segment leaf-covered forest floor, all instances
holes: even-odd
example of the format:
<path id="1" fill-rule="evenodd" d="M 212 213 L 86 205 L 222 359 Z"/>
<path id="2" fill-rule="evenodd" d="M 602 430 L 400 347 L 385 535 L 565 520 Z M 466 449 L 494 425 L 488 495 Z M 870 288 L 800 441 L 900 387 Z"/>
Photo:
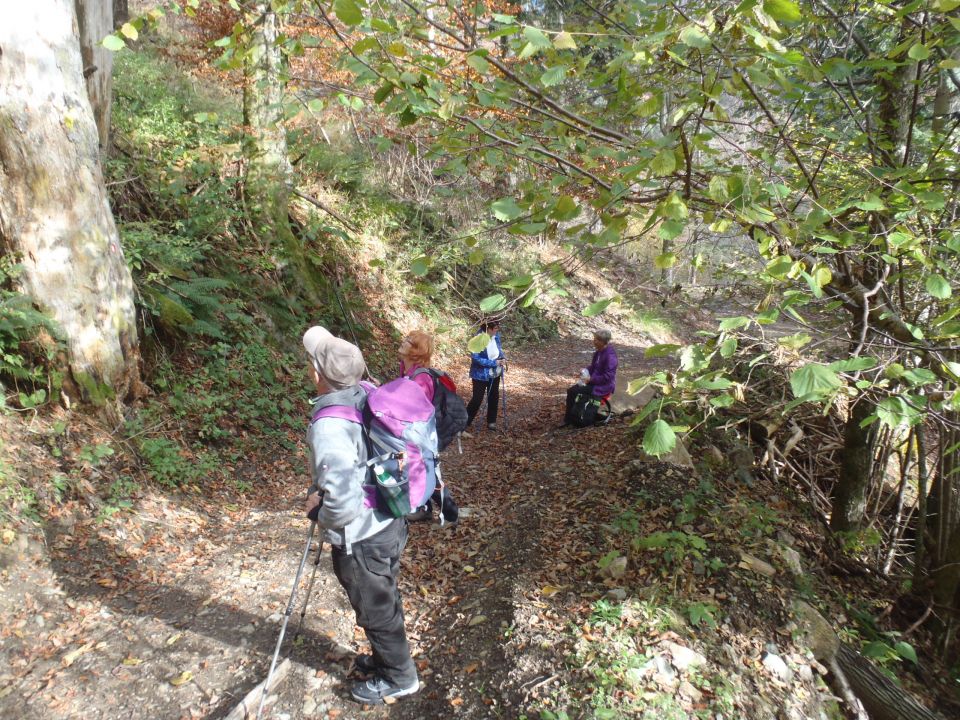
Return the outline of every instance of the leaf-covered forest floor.
<path id="1" fill-rule="evenodd" d="M 527 717 L 788 718 L 829 717 L 833 701 L 820 676 L 825 672 L 804 649 L 789 607 L 797 593 L 822 600 L 838 628 L 846 620 L 831 599 L 831 584 L 882 603 L 882 591 L 823 556 L 819 533 L 790 489 L 738 482 L 724 451 L 712 446 L 693 448 L 697 468 L 641 461 L 626 419 L 586 430 L 559 429 L 565 387 L 589 356 L 588 334 L 530 347 L 506 347 L 512 363 L 506 376 L 507 412 L 498 432 L 480 431 L 444 459 L 445 476 L 465 513 L 455 528 L 415 523 L 404 558 L 402 584 L 409 633 L 423 684 L 420 694 L 383 709 L 363 709 L 348 698 L 351 661 L 365 645 L 324 552 L 299 640 L 292 644 L 301 605 L 294 612 L 283 653 L 295 662 L 269 711 L 274 718 L 517 718 Z M 281 452 L 272 458 L 252 457 L 236 470 L 253 485 L 249 494 L 143 496 L 132 510 L 101 521 L 67 507 L 48 522 L 45 537 L 23 533 L 4 538 L 0 633 L 3 639 L 0 716 L 22 718 L 222 718 L 266 673 L 308 529 L 299 509 L 305 487 L 302 456 Z M 5 424 L 6 439 L 42 473 L 50 472 L 49 457 L 25 428 Z M 638 375 L 650 370 L 642 337 L 617 337 L 623 373 Z M 466 362 L 448 368 L 467 392 Z"/>

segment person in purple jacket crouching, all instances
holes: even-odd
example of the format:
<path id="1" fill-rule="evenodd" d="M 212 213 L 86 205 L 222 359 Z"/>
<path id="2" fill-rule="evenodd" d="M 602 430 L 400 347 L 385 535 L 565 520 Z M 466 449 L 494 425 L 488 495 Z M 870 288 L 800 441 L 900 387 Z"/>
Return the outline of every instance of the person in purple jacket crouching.
<path id="1" fill-rule="evenodd" d="M 616 373 L 618 365 L 618 358 L 614 348 L 610 343 L 611 339 L 611 332 L 607 329 L 594 331 L 593 342 L 595 349 L 590 365 L 582 370 L 578 382 L 567 390 L 565 417 L 569 418 L 571 410 L 578 396 L 588 393 L 595 397 L 604 397 L 613 393 L 616 386 Z M 569 425 L 566 420 L 563 425 Z"/>

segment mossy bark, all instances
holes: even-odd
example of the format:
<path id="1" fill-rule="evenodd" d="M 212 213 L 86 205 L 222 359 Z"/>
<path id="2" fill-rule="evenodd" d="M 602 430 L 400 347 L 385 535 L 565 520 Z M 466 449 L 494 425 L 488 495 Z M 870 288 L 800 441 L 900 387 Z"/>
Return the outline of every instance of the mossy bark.
<path id="1" fill-rule="evenodd" d="M 833 490 L 832 497 L 831 528 L 836 531 L 850 531 L 859 529 L 862 525 L 865 517 L 867 496 L 871 475 L 873 447 L 871 428 L 862 426 L 863 421 L 873 412 L 873 405 L 862 397 L 853 407 L 845 427 L 843 456 L 839 476 Z"/>
<path id="2" fill-rule="evenodd" d="M 0 95 L 0 240 L 3 252 L 22 259 L 21 289 L 59 325 L 67 345 L 70 381 L 64 384 L 83 400 L 101 404 L 112 398 L 123 398 L 133 388 L 139 387 L 137 338 L 132 283 L 108 201 L 99 157 L 99 136 L 84 79 L 74 0 L 35 0 L 12 4 L 0 27 L 0 86 L 5 90 Z"/>
<path id="3" fill-rule="evenodd" d="M 312 304 L 319 302 L 319 289 L 303 245 L 292 231 L 289 221 L 289 198 L 293 172 L 289 161 L 283 117 L 283 106 L 286 70 L 278 43 L 279 19 L 268 2 L 258 2 L 253 7 L 250 18 L 251 36 L 244 63 L 245 78 L 243 98 L 245 128 L 244 151 L 246 160 L 245 193 L 250 220 L 264 252 L 279 254 L 288 265 L 295 281 Z"/>

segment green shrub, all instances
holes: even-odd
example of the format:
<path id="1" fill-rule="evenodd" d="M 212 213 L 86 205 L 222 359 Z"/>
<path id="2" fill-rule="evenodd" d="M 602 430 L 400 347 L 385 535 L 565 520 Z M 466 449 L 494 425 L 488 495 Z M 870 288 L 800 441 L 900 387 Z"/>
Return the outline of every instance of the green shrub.
<path id="1" fill-rule="evenodd" d="M 139 449 L 147 466 L 147 472 L 151 479 L 165 486 L 172 487 L 193 484 L 217 469 L 218 465 L 215 458 L 203 451 L 191 453 L 186 452 L 180 445 L 166 438 L 143 438 L 139 444 Z"/>
<path id="2" fill-rule="evenodd" d="M 18 399 L 21 407 L 35 407 L 56 394 L 59 390 L 61 375 L 54 369 L 52 361 L 57 352 L 63 349 L 56 324 L 48 317 L 34 308 L 30 299 L 11 288 L 21 271 L 21 266 L 15 263 L 9 255 L 0 258 L 0 379 L 14 386 L 18 391 Z"/>

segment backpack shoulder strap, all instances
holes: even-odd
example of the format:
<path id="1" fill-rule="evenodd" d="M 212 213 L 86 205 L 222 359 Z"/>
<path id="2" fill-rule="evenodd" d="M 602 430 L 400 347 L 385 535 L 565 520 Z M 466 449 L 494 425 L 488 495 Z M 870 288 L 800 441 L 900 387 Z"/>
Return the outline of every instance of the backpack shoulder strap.
<path id="1" fill-rule="evenodd" d="M 439 394 L 438 390 L 441 383 L 440 377 L 445 374 L 433 368 L 428 368 L 420 367 L 413 371 L 409 377 L 412 379 L 418 375 L 427 374 L 431 377 L 434 391 L 433 400 L 434 407 L 438 407 Z"/>
<path id="2" fill-rule="evenodd" d="M 440 377 L 443 373 L 440 371 L 433 368 L 428 368 L 420 367 L 413 371 L 409 377 L 412 378 L 424 373 L 429 374 L 435 380 Z"/>
<path id="3" fill-rule="evenodd" d="M 353 407 L 337 405 L 331 405 L 320 409 L 311 417 L 311 424 L 322 418 L 337 418 L 363 425 L 363 418 L 360 410 Z"/>

